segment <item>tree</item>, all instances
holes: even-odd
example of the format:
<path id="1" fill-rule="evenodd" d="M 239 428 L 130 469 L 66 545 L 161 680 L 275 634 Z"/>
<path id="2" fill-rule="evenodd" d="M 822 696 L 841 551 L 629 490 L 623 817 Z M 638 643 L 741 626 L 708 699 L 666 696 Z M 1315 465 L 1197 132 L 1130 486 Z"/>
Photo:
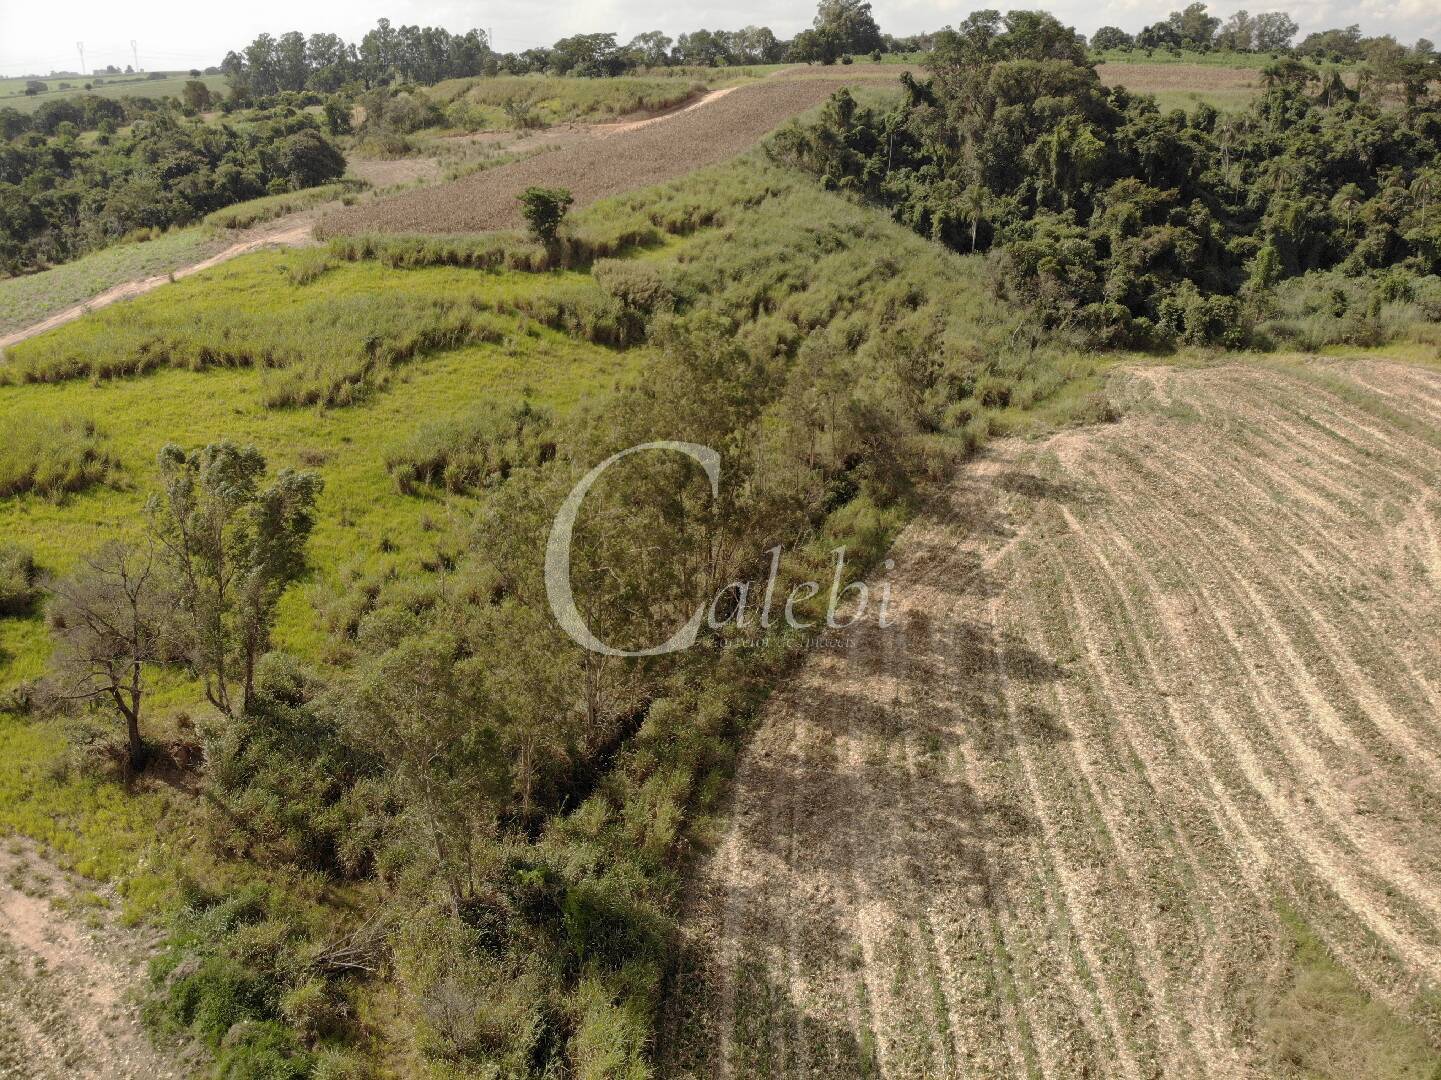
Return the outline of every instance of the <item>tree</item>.
<path id="1" fill-rule="evenodd" d="M 862 0 L 820 0 L 813 24 L 815 30 L 833 41 L 839 53 L 868 53 L 883 46 L 880 30 L 872 14 L 871 4 Z"/>
<path id="2" fill-rule="evenodd" d="M 1221 20 L 1209 14 L 1206 5 L 1198 1 L 1190 4 L 1181 11 L 1171 13 L 1167 21 L 1175 31 L 1181 47 L 1202 51 L 1210 48 Z"/>
<path id="3" fill-rule="evenodd" d="M 619 75 L 624 67 L 614 33 L 576 34 L 555 42 L 550 53 L 550 64 L 558 74 L 595 77 Z"/>
<path id="4" fill-rule="evenodd" d="M 1167 48 L 1179 50 L 1182 46 L 1183 42 L 1178 29 L 1171 22 L 1160 22 L 1145 27 L 1136 35 L 1135 46 L 1148 51 L 1158 48 Z"/>
<path id="5" fill-rule="evenodd" d="M 1097 51 L 1106 51 L 1131 48 L 1134 43 L 1132 35 L 1114 26 L 1103 26 L 1097 30 L 1090 40 L 1091 47 Z"/>
<path id="6" fill-rule="evenodd" d="M 828 30 L 808 29 L 799 32 L 792 40 L 788 53 L 788 59 L 793 62 L 833 64 L 842 52 L 839 42 L 834 33 Z"/>
<path id="7" fill-rule="evenodd" d="M 108 699 L 126 724 L 129 766 L 137 771 L 145 767 L 146 753 L 141 727 L 146 691 L 146 668 L 165 660 L 163 643 L 167 606 L 160 590 L 151 552 L 136 552 L 114 542 L 90 557 L 78 573 L 55 583 L 48 616 L 58 644 L 54 662 L 59 697 L 68 700 Z"/>
<path id="8" fill-rule="evenodd" d="M 163 491 L 149 502 L 152 533 L 160 544 L 177 613 L 184 628 L 183 645 L 191 672 L 202 680 L 207 698 L 219 711 L 231 717 L 248 711 L 253 697 L 255 665 L 267 647 L 282 589 L 303 569 L 305 543 L 313 526 L 313 511 L 323 483 L 316 474 L 282 470 L 269 487 L 261 488 L 266 461 L 256 448 L 221 441 L 189 454 L 171 443 L 162 449 L 159 460 Z"/>
<path id="9" fill-rule="evenodd" d="M 48 84 L 39 80 L 28 80 L 25 85 L 24 92 L 27 96 L 34 96 L 48 91 Z"/>
<path id="10" fill-rule="evenodd" d="M 625 52 L 634 58 L 634 62 L 639 66 L 654 67 L 666 66 L 670 61 L 670 51 L 674 41 L 659 31 L 650 31 L 639 34 L 632 39 L 625 48 Z"/>
<path id="11" fill-rule="evenodd" d="M 573 201 L 572 192 L 563 188 L 548 188 L 533 186 L 526 189 L 518 198 L 522 205 L 522 212 L 534 237 L 546 245 L 552 244 L 555 240 L 558 229 Z"/>
<path id="12" fill-rule="evenodd" d="M 1309 33 L 1296 48 L 1297 54 L 1304 56 L 1329 56 L 1338 61 L 1347 60 L 1360 60 L 1363 56 L 1363 38 L 1359 24 L 1353 24 L 1347 27 Z"/>
<path id="13" fill-rule="evenodd" d="M 276 171 L 286 177 L 291 187 L 297 189 L 315 186 L 336 179 L 344 173 L 346 165 L 345 158 L 335 144 L 313 129 L 306 129 L 285 137 L 277 143 L 274 150 Z"/>
<path id="14" fill-rule="evenodd" d="M 1218 49 L 1233 51 L 1250 52 L 1256 45 L 1256 20 L 1243 9 L 1234 13 L 1223 25 L 1216 38 L 1215 44 Z"/>
<path id="15" fill-rule="evenodd" d="M 444 633 L 406 639 L 362 667 L 341 692 L 339 708 L 347 728 L 360 745 L 384 762 L 392 789 L 402 802 L 404 816 L 435 866 L 453 914 L 458 916 L 474 895 L 479 883 L 479 853 L 493 833 L 510 780 L 496 726 L 485 721 L 488 695 L 481 666 L 463 657 L 458 642 Z"/>
<path id="16" fill-rule="evenodd" d="M 209 88 L 202 80 L 193 79 L 186 82 L 182 93 L 185 104 L 194 110 L 204 110 L 210 107 L 213 100 L 213 96 Z"/>
<path id="17" fill-rule="evenodd" d="M 1279 52 L 1289 49 L 1299 28 L 1290 15 L 1284 12 L 1272 12 L 1258 14 L 1255 19 L 1254 42 L 1257 51 L 1266 52 Z"/>

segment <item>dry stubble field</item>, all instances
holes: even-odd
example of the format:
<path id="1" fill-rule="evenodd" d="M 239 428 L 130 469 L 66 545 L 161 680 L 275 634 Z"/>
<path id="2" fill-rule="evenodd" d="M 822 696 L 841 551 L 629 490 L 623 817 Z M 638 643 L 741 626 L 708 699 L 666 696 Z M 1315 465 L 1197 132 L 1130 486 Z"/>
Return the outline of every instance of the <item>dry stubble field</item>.
<path id="1" fill-rule="evenodd" d="M 904 535 L 893 554 L 894 626 L 846 632 L 836 650 L 813 656 L 770 707 L 740 766 L 733 816 L 694 896 L 693 964 L 678 983 L 662 1049 L 669 1076 L 1249 1077 L 1286 1074 L 1291 1054 L 1336 1076 L 1432 1076 L 1426 1043 L 1393 1040 L 1377 1003 L 1345 1016 L 1325 1011 L 1364 991 L 1413 1019 L 1441 970 L 1441 391 L 1441 372 L 1384 362 L 1358 363 L 1135 370 L 1116 378 L 1123 421 L 1035 442 L 1000 443 Z M 1326 957 L 1331 972 L 1296 971 L 1298 951 Z"/>

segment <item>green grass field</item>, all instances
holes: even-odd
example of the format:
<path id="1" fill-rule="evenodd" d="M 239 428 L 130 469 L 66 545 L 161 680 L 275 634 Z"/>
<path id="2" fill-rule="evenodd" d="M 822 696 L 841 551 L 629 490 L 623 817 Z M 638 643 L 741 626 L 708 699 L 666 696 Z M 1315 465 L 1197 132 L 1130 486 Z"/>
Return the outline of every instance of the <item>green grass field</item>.
<path id="1" fill-rule="evenodd" d="M 534 121 L 543 126 L 566 122 L 594 122 L 618 119 L 629 115 L 659 112 L 681 105 L 708 89 L 749 80 L 752 69 L 711 69 L 685 68 L 673 74 L 601 79 L 538 75 L 486 77 L 448 80 L 428 89 L 429 96 L 447 108 L 447 118 L 453 126 L 473 130 L 510 127 L 514 124 L 504 108 L 509 102 L 527 102 Z"/>
<path id="2" fill-rule="evenodd" d="M 153 240 L 118 244 L 40 273 L 0 279 L 0 335 L 32 325 L 124 282 L 170 272 L 203 259 L 221 250 L 231 241 L 208 228 L 192 227 L 173 231 Z"/>
<path id="3" fill-rule="evenodd" d="M 1137 48 L 1130 50 L 1117 49 L 1091 52 L 1091 59 L 1098 63 L 1173 64 L 1202 65 L 1212 67 L 1260 70 L 1274 62 L 1272 54 L 1257 52 L 1248 53 L 1218 50 L 1205 52 L 1183 50 L 1176 54 L 1164 49 L 1155 49 L 1148 54 L 1146 50 Z"/>
<path id="4" fill-rule="evenodd" d="M 40 77 L 49 87 L 48 92 L 28 96 L 24 92 L 28 78 L 0 79 L 0 108 L 9 107 L 28 114 L 45 102 L 90 93 L 109 98 L 137 96 L 152 97 L 178 97 L 191 77 L 187 72 L 166 72 L 164 78 L 152 79 L 143 74 L 138 76 L 99 76 L 102 84 L 94 85 L 94 76 Z M 223 94 L 228 86 L 228 80 L 219 74 L 199 77 L 214 94 Z M 71 84 L 68 89 L 59 89 L 62 82 Z M 84 89 L 86 83 L 92 83 L 90 92 Z"/>
<path id="5" fill-rule="evenodd" d="M 0 539 L 25 543 L 46 568 L 63 573 L 80 555 L 112 536 L 138 537 L 143 529 L 143 503 L 155 481 L 155 456 L 166 441 L 192 447 L 223 438 L 255 444 L 274 467 L 317 468 L 327 482 L 311 550 L 317 578 L 331 577 L 346 562 L 395 563 L 411 574 L 435 545 L 422 521 L 446 514 L 449 500 L 401 498 L 384 467 L 384 450 L 422 425 L 464 412 L 481 403 L 518 404 L 524 399 L 563 413 L 583 399 L 595 401 L 643 361 L 644 350 L 617 352 L 567 337 L 526 320 L 512 319 L 504 341 L 428 355 L 395 374 L 385 389 L 353 407 L 326 411 L 266 408 L 267 373 L 247 368 L 167 370 L 136 379 L 0 387 L 0 427 L 41 419 L 88 416 L 99 421 L 108 451 L 122 462 L 125 482 L 59 501 L 23 496 L 0 504 Z M 485 274 L 449 268 L 397 271 L 371 263 L 342 264 L 306 286 L 292 286 L 283 270 L 298 254 L 282 250 L 242 258 L 51 333 L 50 338 L 99 343 L 118 325 L 154 325 L 154 320 L 203 325 L 216 335 L 243 339 L 262 324 L 278 325 L 291 337 L 321 309 L 350 297 L 349 312 L 359 321 L 380 296 L 404 296 L 416 318 L 432 304 L 457 301 L 497 304 L 541 293 L 580 275 Z M 0 686 L 40 673 L 47 638 L 39 619 L 0 621 Z M 281 633 L 283 643 L 314 659 L 315 621 L 303 589 L 292 591 Z M 338 334 L 334 324 L 316 328 L 321 336 Z"/>

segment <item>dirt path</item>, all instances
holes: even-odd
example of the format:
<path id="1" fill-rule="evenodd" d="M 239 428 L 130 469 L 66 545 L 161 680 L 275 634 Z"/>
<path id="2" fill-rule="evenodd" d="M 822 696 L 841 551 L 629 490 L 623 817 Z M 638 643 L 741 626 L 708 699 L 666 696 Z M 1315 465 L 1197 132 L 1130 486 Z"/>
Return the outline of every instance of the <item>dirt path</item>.
<path id="1" fill-rule="evenodd" d="M 0 337 L 0 351 L 52 329 L 75 320 L 90 312 L 122 300 L 141 295 L 170 282 L 198 273 L 234 258 L 270 246 L 299 246 L 310 242 L 315 218 L 313 210 L 301 215 L 291 215 L 248 232 L 244 238 L 212 256 L 169 273 L 125 282 L 111 288 L 82 303 L 63 310 L 37 323 Z"/>
<path id="2" fill-rule="evenodd" d="M 34 1080 L 131 1080 L 162 1080 L 187 1074 L 154 1050 L 142 1030 L 133 996 L 143 976 L 141 957 L 113 926 L 107 910 L 81 905 L 79 889 L 26 845 L 10 842 L 0 849 L 0 1078 Z"/>
<path id="3" fill-rule="evenodd" d="M 731 823 L 695 886 L 687 956 L 660 1048 L 666 1076 L 1264 1077 L 1279 1071 L 1258 1009 L 1286 986 L 1290 940 L 1277 911 L 1293 909 L 1368 990 L 1402 1008 L 1441 971 L 1441 529 L 1441 431 L 1411 421 L 1436 414 L 1441 373 L 1379 362 L 1265 368 L 1153 369 L 1119 377 L 1124 421 L 1035 443 L 1002 443 L 966 470 L 895 545 L 891 628 L 867 620 L 810 660 L 771 706 L 739 765 Z"/>
<path id="4" fill-rule="evenodd" d="M 740 85 L 721 88 L 707 92 L 694 101 L 675 109 L 641 119 L 610 124 L 599 124 L 594 126 L 598 134 L 605 135 L 621 134 L 639 130 L 667 120 L 673 117 L 689 113 L 702 108 L 740 89 Z"/>

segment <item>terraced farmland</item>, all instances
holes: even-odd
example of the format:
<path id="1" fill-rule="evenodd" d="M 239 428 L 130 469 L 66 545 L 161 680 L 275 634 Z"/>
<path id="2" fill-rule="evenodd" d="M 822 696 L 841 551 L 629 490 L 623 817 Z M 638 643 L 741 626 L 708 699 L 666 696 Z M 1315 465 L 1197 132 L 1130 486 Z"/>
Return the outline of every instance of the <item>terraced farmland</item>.
<path id="1" fill-rule="evenodd" d="M 1434 1077 L 1441 926 L 1441 371 L 1362 361 L 1138 371 L 1116 378 L 1123 421 L 1038 442 L 1000 443 L 904 535 L 894 552 L 892 624 L 844 632 L 773 701 L 740 766 L 733 815 L 695 890 L 692 950 L 662 1047 L 669 1075 L 1171 1077 L 1292 1075 Z"/>

